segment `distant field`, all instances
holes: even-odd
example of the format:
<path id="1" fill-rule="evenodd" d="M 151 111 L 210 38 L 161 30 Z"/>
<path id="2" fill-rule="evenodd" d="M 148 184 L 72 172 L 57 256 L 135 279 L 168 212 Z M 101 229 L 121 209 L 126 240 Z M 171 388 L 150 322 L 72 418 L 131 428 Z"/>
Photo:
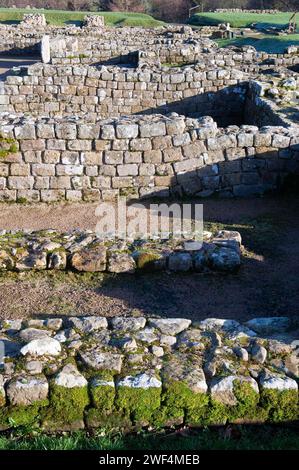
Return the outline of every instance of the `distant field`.
<path id="1" fill-rule="evenodd" d="M 38 9 L 34 10 L 24 9 L 16 9 L 0 8 L 0 23 L 17 23 L 22 19 L 24 14 L 33 13 L 44 13 L 49 24 L 57 25 L 70 24 L 79 24 L 83 21 L 85 14 L 98 14 L 105 17 L 106 24 L 117 26 L 132 26 L 151 27 L 155 27 L 163 25 L 163 22 L 156 20 L 152 16 L 138 13 L 106 12 L 92 12 L 84 11 L 78 12 L 59 10 L 48 10 Z"/>
<path id="2" fill-rule="evenodd" d="M 253 23 L 259 23 L 259 27 L 280 26 L 284 26 L 288 24 L 289 20 L 292 15 L 292 12 L 286 12 L 275 14 L 263 14 L 241 13 L 212 13 L 208 12 L 206 13 L 199 13 L 194 15 L 189 21 L 189 23 L 197 26 L 216 25 L 220 23 L 229 22 L 232 27 L 249 27 Z"/>
<path id="3" fill-rule="evenodd" d="M 295 45 L 299 46 L 299 34 L 292 34 L 294 35 L 282 36 L 262 35 L 258 38 L 247 37 L 240 37 L 235 39 L 229 40 L 216 40 L 216 41 L 220 47 L 226 47 L 231 45 L 240 46 L 250 45 L 254 47 L 258 51 L 263 51 L 269 53 L 281 53 L 285 52 L 286 48 L 291 45 Z"/>
<path id="4" fill-rule="evenodd" d="M 199 26 L 214 25 L 221 23 L 229 22 L 233 28 L 248 27 L 253 23 L 257 23 L 257 29 L 272 26 L 286 26 L 293 13 L 287 12 L 283 13 L 273 14 L 232 13 L 200 13 L 193 16 L 189 21 L 193 25 Z M 280 36 L 261 34 L 257 37 L 241 37 L 231 40 L 218 40 L 217 42 L 221 48 L 231 45 L 241 46 L 250 45 L 254 46 L 259 51 L 264 51 L 270 53 L 283 53 L 288 46 L 293 45 L 299 45 L 299 34 Z"/>

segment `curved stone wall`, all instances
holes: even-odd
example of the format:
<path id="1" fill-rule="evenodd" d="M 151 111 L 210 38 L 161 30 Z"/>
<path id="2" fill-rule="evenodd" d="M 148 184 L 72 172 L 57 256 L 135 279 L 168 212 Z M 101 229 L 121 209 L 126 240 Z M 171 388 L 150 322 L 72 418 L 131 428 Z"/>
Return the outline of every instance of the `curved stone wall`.
<path id="1" fill-rule="evenodd" d="M 288 172 L 297 170 L 299 133 L 298 128 L 241 126 L 230 126 L 225 129 L 218 128 L 212 118 L 192 119 L 176 115 L 164 116 L 160 115 L 133 117 L 88 122 L 88 118 L 40 119 L 11 117 L 7 115 L 2 118 L 0 125 L 0 172 L 0 200 L 31 200 L 35 201 L 112 199 L 119 194 L 134 197 L 156 196 L 167 197 L 173 194 L 207 196 L 215 192 L 223 196 L 259 194 L 279 186 Z"/>
<path id="2" fill-rule="evenodd" d="M 172 111 L 188 115 L 211 115 L 224 125 L 234 123 L 238 120 L 244 99 L 245 87 L 230 91 L 230 87 L 244 81 L 248 76 L 242 72 L 234 69 L 211 68 L 206 71 L 203 65 L 197 65 L 181 69 L 171 68 L 140 67 L 135 69 L 119 67 L 96 67 L 79 65 L 59 66 L 47 65 L 39 63 L 28 67 L 26 74 L 8 76 L 4 83 L 0 83 L 1 103 L 2 111 L 29 113 L 33 115 L 70 115 L 90 112 L 96 117 L 113 117 L 141 113 L 168 113 Z M 218 95 L 217 92 L 225 88 L 223 94 Z"/>

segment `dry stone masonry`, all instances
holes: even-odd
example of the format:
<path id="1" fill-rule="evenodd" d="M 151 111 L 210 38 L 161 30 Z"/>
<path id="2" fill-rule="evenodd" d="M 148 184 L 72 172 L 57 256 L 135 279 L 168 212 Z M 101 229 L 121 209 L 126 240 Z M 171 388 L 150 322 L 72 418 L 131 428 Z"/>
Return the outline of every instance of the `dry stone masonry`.
<path id="1" fill-rule="evenodd" d="M 115 317 L 111 318 L 87 316 L 83 317 L 2 320 L 0 326 L 0 340 L 4 346 L 4 356 L 1 360 L 0 379 L 0 430 L 27 425 L 51 431 L 61 431 L 96 428 L 130 430 L 144 428 L 159 428 L 186 425 L 197 426 L 236 423 L 284 422 L 298 419 L 298 336 L 294 333 L 296 327 L 288 317 L 256 318 L 242 324 L 235 320 L 211 318 L 198 322 L 180 318 Z"/>
<path id="2" fill-rule="evenodd" d="M 108 29 L 100 16 L 87 16 L 82 27 L 70 26 L 59 28 L 47 25 L 44 16 L 28 15 L 19 26 L 0 25 L 0 51 L 8 53 L 41 53 L 43 62 L 17 70 L 0 83 L 0 201 L 112 201 L 119 195 L 133 198 L 183 196 L 205 197 L 215 194 L 225 197 L 259 194 L 280 187 L 289 173 L 298 173 L 299 151 L 299 129 L 294 116 L 286 111 L 298 97 L 298 50 L 293 48 L 283 55 L 258 54 L 253 48 L 231 48 L 223 53 L 207 36 L 213 33 L 177 26 L 146 30 L 139 28 Z M 180 318 L 115 317 L 111 318 L 93 316 L 61 318 L 56 317 L 6 320 L 0 321 L 0 431 L 27 425 L 50 431 L 64 431 L 81 429 L 130 430 L 188 425 L 200 426 L 239 423 L 283 422 L 298 420 L 298 325 L 288 317 L 254 318 L 242 324 L 235 320 L 211 318 L 199 322 Z M 203 246 L 185 237 L 180 240 L 153 239 L 103 240 L 93 232 L 9 231 L 0 232 L 0 269 L 6 276 L 11 271 L 67 270 L 135 275 L 150 271 L 235 273 L 241 266 L 242 242 L 239 232 L 204 233 Z"/>
<path id="3" fill-rule="evenodd" d="M 280 127 L 230 126 L 225 129 L 219 128 L 211 118 L 192 119 L 177 115 L 163 116 L 159 115 L 119 118 L 88 122 L 88 118 L 50 119 L 19 118 L 3 115 L 0 127 L 1 138 L 0 171 L 0 200 L 5 201 L 36 201 L 83 200 L 87 201 L 112 200 L 118 195 L 134 198 L 151 196 L 164 197 L 183 194 L 205 196 L 217 193 L 224 196 L 261 194 L 280 185 L 289 171 L 297 171 L 299 130 Z"/>
<path id="4" fill-rule="evenodd" d="M 32 28 L 33 30 L 36 28 L 46 27 L 47 23 L 46 24 L 46 19 L 44 14 L 34 13 L 30 13 L 24 15 L 23 19 L 20 24 L 21 28 L 23 27 L 28 28 Z"/>
<path id="5" fill-rule="evenodd" d="M 231 8 L 222 9 L 224 8 L 219 8 L 214 10 L 212 10 L 216 13 L 240 13 L 259 14 L 277 14 L 282 13 L 278 10 L 274 9 L 262 9 L 257 10 L 253 9 Z"/>
<path id="6" fill-rule="evenodd" d="M 202 248 L 198 249 L 198 243 L 194 239 L 168 240 L 162 238 L 158 240 L 134 239 L 125 241 L 120 239 L 104 240 L 92 232 L 73 231 L 68 233 L 59 233 L 52 230 L 46 230 L 41 232 L 19 231 L 7 232 L 3 229 L 0 236 L 0 271 L 15 271 L 19 272 L 31 270 L 73 270 L 79 272 L 104 272 L 129 274 L 164 271 L 172 272 L 207 272 L 211 270 L 226 273 L 237 272 L 241 264 L 242 239 L 240 233 L 231 231 L 221 231 L 214 235 L 210 232 L 204 232 L 204 240 Z"/>
<path id="7" fill-rule="evenodd" d="M 226 197 L 255 195 L 280 188 L 290 173 L 298 174 L 299 118 L 294 110 L 298 97 L 298 51 L 291 48 L 286 55 L 259 54 L 252 47 L 227 49 L 224 53 L 211 41 L 189 27 L 164 27 L 155 29 L 125 28 L 101 30 L 105 27 L 101 16 L 89 16 L 82 27 L 62 28 L 43 26 L 37 28 L 38 45 L 42 39 L 42 56 L 44 61 L 16 71 L 0 83 L 0 201 L 83 201 L 110 200 L 122 194 L 132 198 L 192 195 L 203 197 L 215 194 Z M 3 41 L 12 37 L 12 50 L 19 49 L 14 40 L 34 33 L 18 25 L 3 35 Z"/>

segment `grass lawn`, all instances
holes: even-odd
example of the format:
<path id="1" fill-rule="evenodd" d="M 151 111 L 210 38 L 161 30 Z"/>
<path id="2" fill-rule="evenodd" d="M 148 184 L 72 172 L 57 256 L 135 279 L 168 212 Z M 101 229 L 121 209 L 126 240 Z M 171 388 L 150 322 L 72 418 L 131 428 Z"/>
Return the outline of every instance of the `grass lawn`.
<path id="1" fill-rule="evenodd" d="M 299 450 L 298 430 L 294 428 L 285 428 L 265 425 L 260 427 L 230 426 L 218 429 L 186 430 L 170 433 L 130 435 L 119 435 L 111 436 L 89 435 L 83 432 L 77 432 L 72 434 L 60 436 L 39 435 L 28 438 L 21 434 L 0 435 L 0 450 L 151 450 L 155 451 L 164 450 L 251 450 Z"/>
<path id="2" fill-rule="evenodd" d="M 282 36 L 262 35 L 256 38 L 250 37 L 240 37 L 230 40 L 216 40 L 216 41 L 220 47 L 226 47 L 231 45 L 240 46 L 252 45 L 258 51 L 263 51 L 269 53 L 284 53 L 287 47 L 293 45 L 299 46 L 299 34 L 292 34 L 294 35 Z"/>
<path id="3" fill-rule="evenodd" d="M 287 25 L 292 14 L 291 12 L 286 12 L 275 14 L 264 14 L 242 13 L 216 13 L 208 12 L 206 13 L 199 13 L 192 16 L 189 22 L 194 25 L 200 26 L 213 25 L 217 25 L 221 23 L 229 22 L 232 27 L 249 27 L 253 23 L 259 23 L 259 27 L 279 26 L 283 26 Z"/>
<path id="4" fill-rule="evenodd" d="M 162 26 L 164 23 L 155 19 L 149 15 L 139 13 L 115 12 L 93 12 L 83 11 L 77 12 L 61 10 L 50 10 L 38 9 L 34 10 L 22 9 L 18 9 L 0 8 L 0 22 L 9 24 L 10 23 L 18 23 L 23 17 L 24 13 L 44 13 L 46 17 L 47 22 L 54 25 L 73 24 L 80 25 L 86 14 L 98 14 L 105 17 L 106 24 L 117 26 L 131 26 L 154 27 Z"/>

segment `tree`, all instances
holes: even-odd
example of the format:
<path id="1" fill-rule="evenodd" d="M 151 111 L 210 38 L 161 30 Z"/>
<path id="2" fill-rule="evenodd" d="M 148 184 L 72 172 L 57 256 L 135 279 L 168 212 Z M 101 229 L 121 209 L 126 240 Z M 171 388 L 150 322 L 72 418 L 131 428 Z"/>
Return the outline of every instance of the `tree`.
<path id="1" fill-rule="evenodd" d="M 152 0 L 151 3 L 152 7 L 151 10 L 151 14 L 157 18 L 163 20 L 172 22 L 179 21 L 184 21 L 188 18 L 189 10 L 193 4 L 193 0 Z"/>
<path id="2" fill-rule="evenodd" d="M 105 8 L 110 11 L 114 11 L 133 12 L 144 12 L 145 10 L 145 2 L 141 0 L 108 0 L 105 4 Z"/>

